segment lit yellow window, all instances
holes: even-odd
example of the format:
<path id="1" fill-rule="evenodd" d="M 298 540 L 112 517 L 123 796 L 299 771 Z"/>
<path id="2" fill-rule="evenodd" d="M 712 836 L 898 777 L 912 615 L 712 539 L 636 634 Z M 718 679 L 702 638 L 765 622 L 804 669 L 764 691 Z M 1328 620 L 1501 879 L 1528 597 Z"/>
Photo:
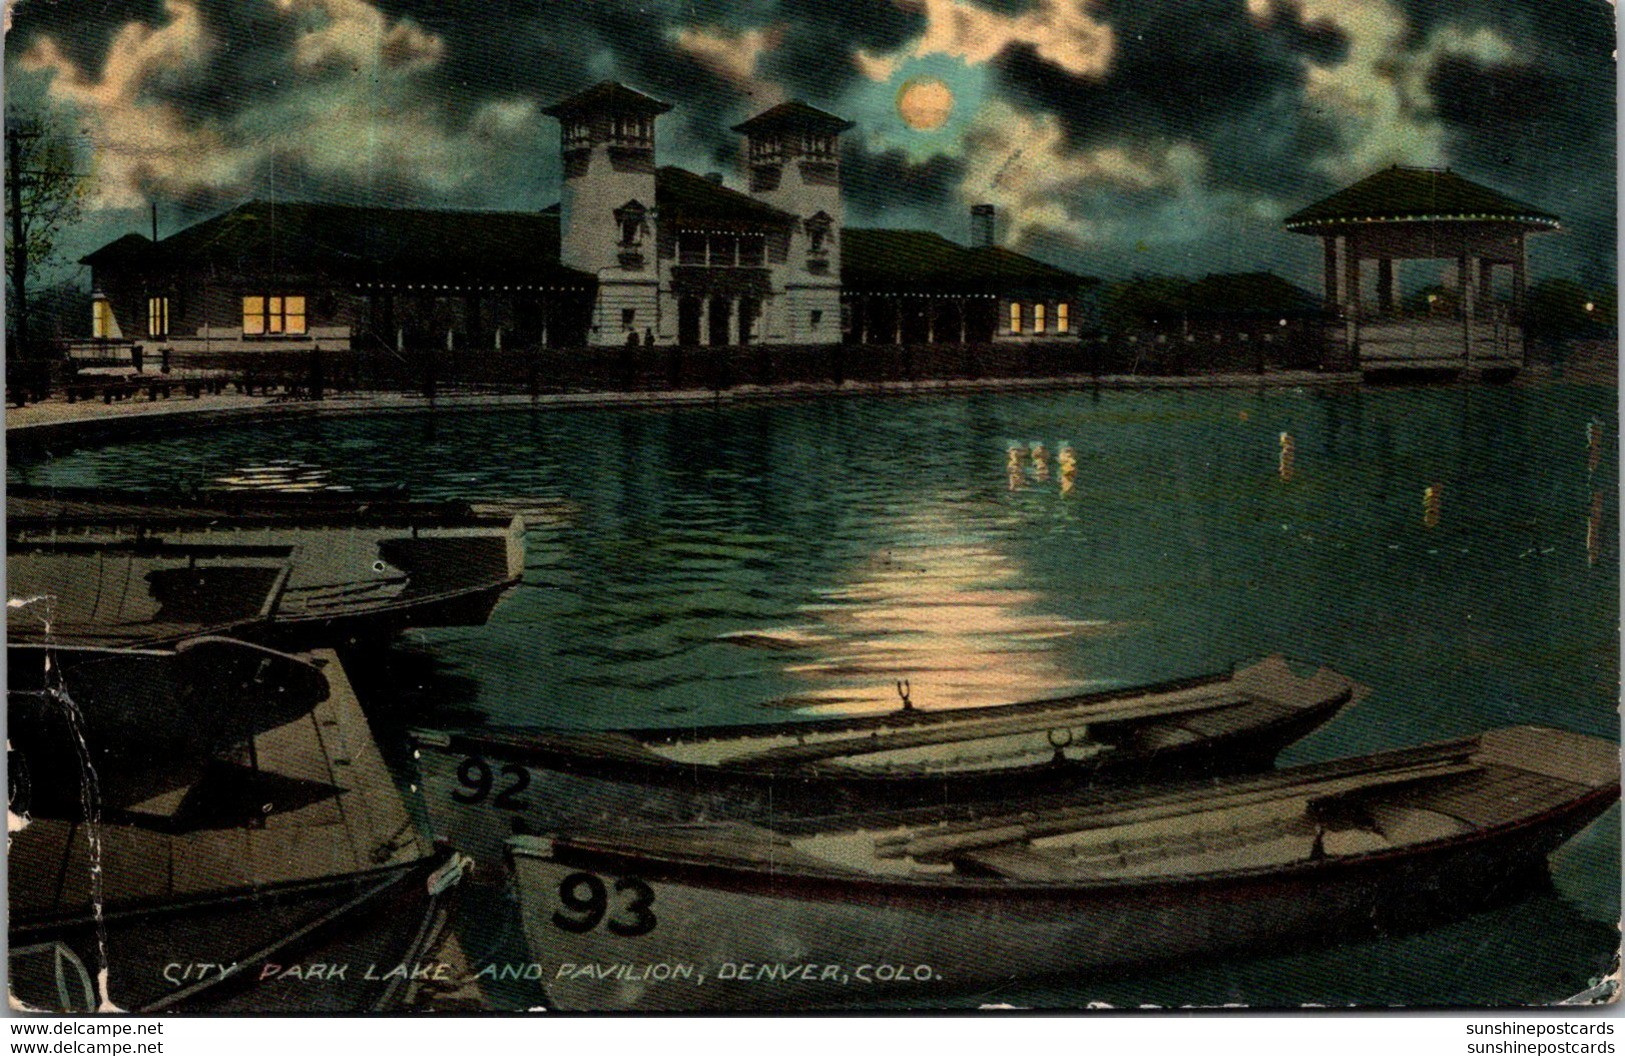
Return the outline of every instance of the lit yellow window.
<path id="1" fill-rule="evenodd" d="M 1023 312 L 1022 305 L 1016 301 L 1010 304 L 1010 314 L 1009 327 L 1011 333 L 1022 333 L 1022 316 Z"/>
<path id="2" fill-rule="evenodd" d="M 1056 326 L 1057 332 L 1062 333 L 1066 333 L 1070 332 L 1069 308 L 1069 302 L 1062 302 L 1057 303 Z"/>
<path id="3" fill-rule="evenodd" d="M 259 296 L 244 296 L 243 301 L 243 324 L 242 328 L 245 335 L 256 335 L 266 333 L 265 304 L 266 298 Z"/>
<path id="4" fill-rule="evenodd" d="M 153 297 L 148 299 L 148 321 L 147 330 L 149 337 L 158 337 L 167 336 L 169 329 L 169 306 L 167 297 Z"/>
<path id="5" fill-rule="evenodd" d="M 104 299 L 95 299 L 93 303 L 93 337 L 105 339 L 114 337 L 114 318 L 110 302 Z"/>
<path id="6" fill-rule="evenodd" d="M 1033 329 L 1035 333 L 1044 333 L 1046 325 L 1046 305 L 1042 303 L 1034 304 L 1034 324 Z"/>
<path id="7" fill-rule="evenodd" d="M 303 334 L 307 332 L 306 298 L 302 296 L 244 296 L 243 301 L 243 331 L 245 335 L 278 334 Z"/>

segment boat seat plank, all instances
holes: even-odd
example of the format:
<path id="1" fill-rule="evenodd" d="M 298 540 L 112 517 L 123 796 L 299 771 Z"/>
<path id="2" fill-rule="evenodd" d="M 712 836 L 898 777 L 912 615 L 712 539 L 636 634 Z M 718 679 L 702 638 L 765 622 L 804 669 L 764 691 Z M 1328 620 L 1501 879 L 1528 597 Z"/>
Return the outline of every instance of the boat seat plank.
<path id="1" fill-rule="evenodd" d="M 1585 786 L 1551 777 L 1497 766 L 1489 768 L 1474 778 L 1453 786 L 1432 790 L 1425 796 L 1416 797 L 1416 804 L 1454 817 L 1480 828 L 1492 826 L 1517 818 L 1532 810 L 1542 810 L 1554 807 L 1584 791 Z"/>
<path id="2" fill-rule="evenodd" d="M 1475 763 L 1445 761 L 1376 774 L 1358 773 L 1297 782 L 1283 787 L 1245 788 L 1229 791 L 1206 791 L 1196 798 L 1186 795 L 1165 804 L 1103 812 L 1057 812 L 1022 822 L 998 819 L 984 828 L 966 828 L 950 834 L 927 832 L 876 845 L 877 856 L 906 856 L 921 860 L 934 860 L 1001 843 L 1159 821 L 1228 807 L 1297 799 L 1307 802 L 1349 790 L 1360 790 L 1427 779 L 1439 779 L 1473 772 L 1478 767 Z"/>
<path id="3" fill-rule="evenodd" d="M 1049 710 L 1036 714 L 988 720 L 975 720 L 956 715 L 948 721 L 888 731 L 878 731 L 816 743 L 785 745 L 738 757 L 738 765 L 760 768 L 792 766 L 845 756 L 923 746 L 971 741 L 1022 733 L 1038 733 L 1056 729 L 1133 721 L 1148 722 L 1174 714 L 1235 707 L 1249 702 L 1249 696 L 1229 691 L 1169 702 L 1145 702 L 1134 708 L 1113 705 L 1102 711 L 1089 707 Z"/>
<path id="4" fill-rule="evenodd" d="M 1477 740 L 1469 738 L 1445 743 L 1387 751 L 1363 758 L 1334 760 L 1288 772 L 1272 772 L 1227 780 L 1206 790 L 1209 795 L 1241 795 L 1288 788 L 1324 778 L 1375 772 L 1388 768 L 1466 761 L 1476 750 Z M 1193 792 L 1183 787 L 1109 790 L 1088 797 L 1078 805 L 1044 813 L 1046 818 L 1101 817 L 1118 812 L 1189 804 Z M 1030 822 L 1039 816 L 1032 811 L 1023 811 L 959 821 L 942 822 L 927 828 L 877 838 L 877 848 L 897 848 L 924 833 L 935 836 L 981 831 L 993 827 Z"/>

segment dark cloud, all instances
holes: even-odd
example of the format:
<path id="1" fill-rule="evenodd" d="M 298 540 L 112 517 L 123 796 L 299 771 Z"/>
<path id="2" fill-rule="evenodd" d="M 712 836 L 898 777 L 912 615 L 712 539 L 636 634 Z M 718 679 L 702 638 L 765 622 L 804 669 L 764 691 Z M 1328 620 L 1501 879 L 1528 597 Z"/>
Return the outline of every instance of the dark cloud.
<path id="1" fill-rule="evenodd" d="M 843 173 L 849 221 L 887 227 L 924 225 L 926 216 L 957 209 L 955 191 L 963 174 L 963 163 L 941 155 L 923 163 L 914 163 L 900 150 L 870 153 L 859 140 L 850 145 L 844 157 Z M 968 222 L 956 217 L 943 225 L 946 236 L 963 239 Z"/>
<path id="2" fill-rule="evenodd" d="M 683 29 L 772 32 L 754 77 L 791 95 L 834 109 L 861 76 L 850 54 L 903 55 L 927 24 L 923 5 L 866 0 L 373 0 L 386 26 L 405 20 L 439 43 L 433 60 L 375 91 L 381 103 L 447 145 L 436 159 L 468 158 L 463 179 L 445 179 L 404 164 L 335 168 L 292 146 L 261 147 L 244 173 L 177 192 L 155 166 L 141 186 L 188 220 L 257 193 L 339 200 L 529 208 L 557 199 L 556 127 L 533 110 L 606 77 L 621 79 L 676 105 L 662 123 L 663 160 L 701 169 L 733 169 L 739 144 L 727 127 L 765 104 L 750 88 L 674 45 Z M 993 61 L 993 93 L 1025 113 L 1057 120 L 1067 149 L 1079 156 L 1119 147 L 1151 156 L 1188 143 L 1203 160 L 1198 177 L 1094 188 L 1061 205 L 1090 238 L 1054 230 L 1035 235 L 1030 251 L 1086 271 L 1212 270 L 1207 263 L 1298 268 L 1300 282 L 1313 280 L 1313 256 L 1266 212 L 1313 201 L 1349 179 L 1324 162 L 1348 147 L 1339 118 L 1306 103 L 1307 71 L 1348 61 L 1352 42 L 1338 17 L 1306 18 L 1297 0 L 1276 0 L 1261 17 L 1242 0 L 1098 0 L 1091 11 L 1113 31 L 1113 60 L 1103 78 L 1072 76 L 1025 43 L 1009 47 Z M 1513 47 L 1511 62 L 1446 48 L 1422 73 L 1449 162 L 1471 177 L 1562 214 L 1569 236 L 1541 241 L 1536 262 L 1567 274 L 1612 276 L 1615 240 L 1613 11 L 1603 0 L 1391 0 L 1410 28 L 1401 44 L 1412 63 L 1436 33 L 1488 31 Z M 200 0 L 201 26 L 215 45 L 202 59 L 144 80 L 146 98 L 169 107 L 190 127 L 213 129 L 249 149 L 287 114 L 296 94 L 345 91 L 366 101 L 376 69 L 294 69 L 295 37 L 308 27 L 268 0 Z M 918 223 L 962 239 L 965 158 L 925 160 L 866 146 L 862 129 L 847 139 L 848 215 L 862 223 Z M 116 34 L 131 23 L 163 28 L 171 18 L 162 0 L 21 0 L 6 42 L 8 69 L 42 37 L 51 37 L 67 60 L 93 79 L 105 68 Z M 1033 11 L 1047 0 L 974 0 L 980 8 L 1011 16 Z M 14 101 L 37 97 L 38 82 L 10 73 Z M 493 107 L 514 107 L 506 132 L 489 131 Z"/>

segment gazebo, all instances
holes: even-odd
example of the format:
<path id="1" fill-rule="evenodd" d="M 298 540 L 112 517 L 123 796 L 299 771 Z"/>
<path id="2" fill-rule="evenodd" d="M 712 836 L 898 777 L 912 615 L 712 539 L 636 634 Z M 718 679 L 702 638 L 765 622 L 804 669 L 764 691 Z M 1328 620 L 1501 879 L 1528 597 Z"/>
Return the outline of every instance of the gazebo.
<path id="1" fill-rule="evenodd" d="M 1333 359 L 1363 372 L 1412 371 L 1506 376 L 1522 368 L 1525 342 L 1521 321 L 1527 283 L 1526 235 L 1559 228 L 1557 217 L 1444 169 L 1394 167 L 1376 173 L 1286 218 L 1285 229 L 1323 239 L 1326 307 L 1333 317 L 1327 337 Z M 1403 293 L 1399 270 L 1401 261 L 1440 261 L 1432 281 Z"/>

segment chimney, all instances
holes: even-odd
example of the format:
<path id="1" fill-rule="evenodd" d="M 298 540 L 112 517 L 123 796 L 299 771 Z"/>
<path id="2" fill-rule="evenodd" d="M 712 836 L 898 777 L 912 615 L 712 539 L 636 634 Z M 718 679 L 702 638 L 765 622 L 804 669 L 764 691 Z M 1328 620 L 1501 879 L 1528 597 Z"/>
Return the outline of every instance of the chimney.
<path id="1" fill-rule="evenodd" d="M 720 172 L 707 172 L 704 178 L 708 181 L 718 185 L 723 185 L 723 174 Z"/>
<path id="2" fill-rule="evenodd" d="M 986 248 L 996 245 L 995 230 L 996 214 L 994 204 L 978 204 L 971 207 L 971 245 L 975 248 Z"/>

